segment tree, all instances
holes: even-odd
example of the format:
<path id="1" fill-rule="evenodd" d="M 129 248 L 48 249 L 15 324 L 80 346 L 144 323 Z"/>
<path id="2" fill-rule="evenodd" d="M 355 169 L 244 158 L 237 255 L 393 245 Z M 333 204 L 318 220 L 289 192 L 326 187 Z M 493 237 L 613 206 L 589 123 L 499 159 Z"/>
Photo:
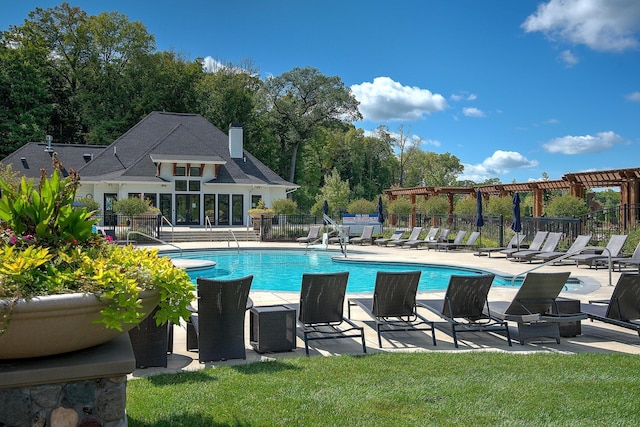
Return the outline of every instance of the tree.
<path id="1" fill-rule="evenodd" d="M 475 197 L 464 197 L 456 202 L 454 209 L 454 213 L 458 215 L 475 215 L 477 210 L 477 202 Z"/>
<path id="2" fill-rule="evenodd" d="M 445 196 L 437 196 L 435 197 L 431 197 L 425 201 L 424 206 L 426 214 L 431 215 L 446 215 L 449 211 L 449 202 Z"/>
<path id="3" fill-rule="evenodd" d="M 290 159 L 288 167 L 282 165 L 281 172 L 288 171 L 289 181 L 294 182 L 296 174 L 296 165 L 299 148 L 307 143 L 320 124 L 328 125 L 332 122 L 348 122 L 363 118 L 357 108 L 358 102 L 338 76 L 328 77 L 321 74 L 317 69 L 309 67 L 303 68 L 297 67 L 276 77 L 270 77 L 265 80 L 264 90 L 268 120 L 281 147 L 282 162 L 288 154 Z"/>
<path id="4" fill-rule="evenodd" d="M 545 212 L 551 217 L 579 217 L 588 214 L 588 208 L 584 199 L 569 195 L 554 198 L 548 205 Z"/>
<path id="5" fill-rule="evenodd" d="M 322 205 L 326 199 L 329 206 L 329 216 L 336 217 L 347 210 L 347 207 L 350 193 L 349 182 L 341 179 L 336 169 L 334 169 L 330 176 L 325 176 L 325 184 L 320 190 L 320 192 L 316 198 L 316 202 L 311 212 L 317 214 L 322 214 Z"/>
<path id="6" fill-rule="evenodd" d="M 398 176 L 397 181 L 401 187 L 406 186 L 405 181 L 405 170 L 413 155 L 419 150 L 419 146 L 422 141 L 421 139 L 412 137 L 410 128 L 405 130 L 405 124 L 400 124 L 396 133 L 390 132 L 388 127 L 384 125 L 379 126 L 376 131 L 378 138 L 386 142 L 387 146 L 394 147 L 398 152 Z"/>
<path id="7" fill-rule="evenodd" d="M 371 214 L 377 212 L 377 202 L 370 201 L 365 199 L 357 199 L 348 204 L 347 210 L 348 213 L 357 214 Z"/>
<path id="8" fill-rule="evenodd" d="M 409 151 L 410 160 L 407 166 L 407 173 L 406 186 L 455 186 L 457 181 L 457 176 L 463 172 L 464 168 L 457 157 L 449 153 L 440 154 L 433 152 L 425 152 L 416 147 L 411 147 Z"/>
<path id="9" fill-rule="evenodd" d="M 513 213 L 513 197 L 490 197 L 487 203 L 486 211 L 486 215 L 497 216 L 503 215 L 504 218 L 511 218 Z"/>

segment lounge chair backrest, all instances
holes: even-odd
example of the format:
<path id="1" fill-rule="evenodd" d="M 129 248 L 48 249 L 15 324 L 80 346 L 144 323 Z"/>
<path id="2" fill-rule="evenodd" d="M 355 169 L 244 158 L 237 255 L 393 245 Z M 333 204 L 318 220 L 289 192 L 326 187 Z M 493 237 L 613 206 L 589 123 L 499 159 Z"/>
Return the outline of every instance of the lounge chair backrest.
<path id="1" fill-rule="evenodd" d="M 592 236 L 590 235 L 579 235 L 574 241 L 573 243 L 567 251 L 568 254 L 574 253 L 578 253 L 579 252 L 586 247 Z"/>
<path id="2" fill-rule="evenodd" d="M 414 227 L 411 232 L 409 237 L 408 240 L 417 240 L 419 237 L 422 230 L 422 227 Z"/>
<path id="3" fill-rule="evenodd" d="M 602 255 L 607 256 L 610 254 L 613 257 L 618 255 L 621 251 L 627 239 L 627 235 L 612 235 L 607 243 L 606 247 L 609 252 L 605 251 L 604 251 Z"/>
<path id="4" fill-rule="evenodd" d="M 639 242 L 634 251 L 631 257 L 631 259 L 640 259 L 640 242 Z"/>
<path id="5" fill-rule="evenodd" d="M 428 242 L 431 241 L 435 241 L 437 233 L 438 233 L 439 229 L 439 227 L 431 227 L 424 240 Z"/>
<path id="6" fill-rule="evenodd" d="M 529 246 L 528 250 L 532 250 L 539 251 L 542 246 L 542 245 L 548 234 L 548 232 L 546 231 L 538 231 L 535 235 L 530 245 Z"/>
<path id="7" fill-rule="evenodd" d="M 636 274 L 622 273 L 614 290 L 607 310 L 606 317 L 623 321 L 640 320 L 640 275 Z"/>
<path id="8" fill-rule="evenodd" d="M 300 297 L 299 314 L 299 320 L 305 324 L 342 323 L 344 302 L 349 272 L 341 272 L 339 273 L 317 273 L 313 274 L 307 273 L 303 274 Z"/>
<path id="9" fill-rule="evenodd" d="M 419 271 L 413 271 L 409 272 L 378 272 L 376 276 L 372 312 L 377 317 L 391 317 L 410 316 L 415 314 L 416 300 L 416 295 L 421 272 Z"/>
<path id="10" fill-rule="evenodd" d="M 481 232 L 475 231 L 471 233 L 465 244 L 468 246 L 470 246 L 474 245 L 476 241 L 479 237 Z"/>
<path id="11" fill-rule="evenodd" d="M 519 315 L 535 313 L 542 314 L 548 312 L 554 301 L 562 290 L 571 272 L 555 272 L 551 273 L 529 272 L 526 276 L 516 295 L 506 311 L 506 314 L 510 314 Z"/>
<path id="12" fill-rule="evenodd" d="M 557 247 L 562 237 L 563 233 L 559 232 L 551 232 L 553 233 L 549 233 L 544 245 L 540 251 L 543 252 L 554 252 Z"/>
<path id="13" fill-rule="evenodd" d="M 438 242 L 443 242 L 447 240 L 448 236 L 450 233 L 450 229 L 445 229 L 447 228 L 443 229 L 442 230 L 438 239 Z"/>
<path id="14" fill-rule="evenodd" d="M 374 227 L 372 226 L 364 226 L 363 231 L 361 235 L 361 238 L 366 239 L 371 239 L 371 238 L 373 234 Z"/>
<path id="15" fill-rule="evenodd" d="M 521 244 L 523 237 L 523 235 L 518 233 L 519 234 L 514 234 L 509 242 L 506 247 L 509 248 L 517 247 L 520 242 Z"/>
<path id="16" fill-rule="evenodd" d="M 462 244 L 463 240 L 466 235 L 467 231 L 463 230 L 461 230 L 457 232 L 457 233 L 453 243 L 457 245 L 460 244 Z"/>
<path id="17" fill-rule="evenodd" d="M 321 228 L 321 226 L 311 226 L 307 237 L 310 239 L 315 239 L 319 237 L 319 233 Z"/>
<path id="18" fill-rule="evenodd" d="M 390 238 L 392 240 L 399 240 L 402 236 L 404 234 L 404 230 L 395 230 L 393 234 Z"/>
<path id="19" fill-rule="evenodd" d="M 494 278 L 494 274 L 488 274 L 484 275 L 473 275 L 469 276 L 461 275 L 451 275 L 444 300 L 444 304 L 441 311 L 444 316 L 451 318 L 465 318 L 473 321 L 483 317 L 483 312 L 487 299 L 488 293 Z"/>

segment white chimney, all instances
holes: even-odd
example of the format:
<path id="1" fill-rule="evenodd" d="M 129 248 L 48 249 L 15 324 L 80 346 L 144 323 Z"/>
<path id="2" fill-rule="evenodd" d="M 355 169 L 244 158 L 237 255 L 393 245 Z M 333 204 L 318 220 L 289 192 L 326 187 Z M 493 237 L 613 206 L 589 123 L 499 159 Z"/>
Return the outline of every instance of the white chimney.
<path id="1" fill-rule="evenodd" d="M 243 158 L 243 129 L 241 124 L 235 123 L 231 123 L 229 130 L 229 152 L 231 158 Z"/>

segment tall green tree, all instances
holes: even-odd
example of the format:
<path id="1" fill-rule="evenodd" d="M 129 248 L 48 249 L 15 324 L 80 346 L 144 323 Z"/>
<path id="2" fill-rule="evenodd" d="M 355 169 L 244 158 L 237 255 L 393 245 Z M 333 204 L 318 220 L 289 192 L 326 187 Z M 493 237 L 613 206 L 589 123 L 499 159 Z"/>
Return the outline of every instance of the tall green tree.
<path id="1" fill-rule="evenodd" d="M 267 115 L 272 129 L 281 148 L 281 162 L 289 158 L 288 166 L 282 162 L 279 173 L 287 173 L 289 180 L 293 182 L 296 176 L 297 157 L 300 147 L 306 144 L 320 125 L 328 125 L 332 122 L 340 121 L 345 122 L 361 119 L 361 115 L 358 110 L 358 102 L 338 76 L 325 76 L 316 69 L 311 67 L 301 68 L 297 67 L 279 76 L 267 78 L 264 85 Z"/>
<path id="2" fill-rule="evenodd" d="M 410 161 L 406 168 L 406 179 L 405 186 L 409 187 L 418 186 L 456 186 L 457 178 L 465 169 L 457 157 L 447 152 L 440 154 L 433 152 L 425 152 L 416 147 L 411 147 L 409 150 Z"/>

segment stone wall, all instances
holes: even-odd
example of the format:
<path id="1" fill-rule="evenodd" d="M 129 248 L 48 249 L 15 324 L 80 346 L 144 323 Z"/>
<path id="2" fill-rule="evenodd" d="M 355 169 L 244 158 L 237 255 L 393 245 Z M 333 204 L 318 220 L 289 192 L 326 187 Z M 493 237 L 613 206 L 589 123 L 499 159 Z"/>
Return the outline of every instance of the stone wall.
<path id="1" fill-rule="evenodd" d="M 127 425 L 126 412 L 126 375 L 116 377 L 100 378 L 80 381 L 19 387 L 4 389 L 0 389 L 0 425 L 5 426 L 25 427 L 54 426 L 84 426 L 123 427 Z"/>

